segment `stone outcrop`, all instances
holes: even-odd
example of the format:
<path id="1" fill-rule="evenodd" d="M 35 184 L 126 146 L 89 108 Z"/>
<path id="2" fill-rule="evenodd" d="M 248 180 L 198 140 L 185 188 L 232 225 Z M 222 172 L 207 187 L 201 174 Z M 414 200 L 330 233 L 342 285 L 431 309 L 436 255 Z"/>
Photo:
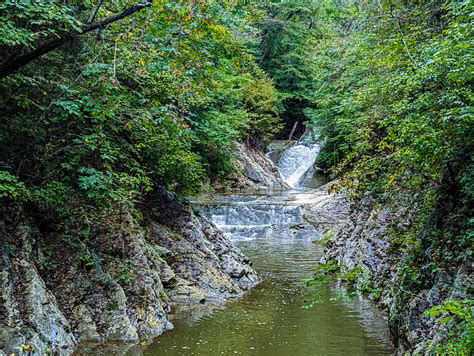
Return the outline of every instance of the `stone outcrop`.
<path id="1" fill-rule="evenodd" d="M 370 194 L 366 194 L 361 200 L 353 204 L 349 218 L 341 225 L 334 229 L 322 260 L 326 263 L 337 263 L 343 273 L 359 269 L 361 273 L 358 283 L 363 284 L 362 288 L 369 292 L 371 297 L 378 300 L 379 307 L 387 314 L 394 339 L 400 353 L 423 354 L 428 351 L 430 343 L 444 342 L 447 335 L 446 327 L 432 318 L 422 315 L 426 310 L 449 299 L 473 299 L 468 290 L 473 284 L 472 263 L 466 259 L 452 272 L 440 270 L 434 271 L 426 271 L 422 277 L 425 282 L 418 289 L 408 290 L 400 282 L 405 272 L 403 264 L 407 256 L 407 248 L 401 246 L 397 240 L 413 223 L 416 211 L 405 208 L 406 204 L 400 202 L 398 206 L 390 207 L 377 204 Z M 428 260 L 418 264 L 430 264 Z M 375 292 L 381 294 L 376 297 Z"/>
<path id="2" fill-rule="evenodd" d="M 171 294 L 171 300 L 175 302 L 199 302 L 204 299 L 210 301 L 220 301 L 224 298 L 235 296 L 239 296 L 258 282 L 258 278 L 251 267 L 250 262 L 214 225 L 206 219 L 198 216 L 186 205 L 177 201 L 169 193 L 161 192 L 155 201 L 155 205 L 168 207 L 153 221 L 149 227 L 150 234 L 163 251 L 163 257 L 175 274 L 174 288 Z"/>
<path id="3" fill-rule="evenodd" d="M 187 203 L 178 201 L 170 194 L 163 190 L 155 193 L 148 206 L 148 212 L 140 223 L 126 210 L 104 216 L 100 224 L 92 225 L 88 237 L 60 233 L 60 226 L 43 226 L 30 222 L 21 224 L 10 229 L 2 228 L 1 258 L 0 353 L 31 354 L 43 355 L 49 353 L 70 355 L 79 343 L 86 346 L 104 342 L 124 342 L 133 344 L 157 335 L 172 327 L 167 315 L 174 306 L 184 303 L 196 304 L 222 302 L 231 297 L 240 296 L 259 281 L 248 259 L 208 221 L 196 215 Z"/>
<path id="4" fill-rule="evenodd" d="M 216 186 L 216 190 L 242 190 L 257 189 L 280 188 L 288 188 L 287 184 L 281 180 L 277 168 L 270 158 L 267 157 L 263 152 L 256 148 L 252 147 L 240 142 L 234 142 L 235 152 L 235 163 L 238 169 L 226 177 L 226 185 L 221 187 Z"/>
<path id="5" fill-rule="evenodd" d="M 348 219 L 350 212 L 348 199 L 343 194 L 333 194 L 329 192 L 331 184 L 327 184 L 308 194 L 309 198 L 307 202 L 302 201 L 303 215 L 303 219 L 315 227 L 320 235 L 330 232 L 344 224 Z"/>

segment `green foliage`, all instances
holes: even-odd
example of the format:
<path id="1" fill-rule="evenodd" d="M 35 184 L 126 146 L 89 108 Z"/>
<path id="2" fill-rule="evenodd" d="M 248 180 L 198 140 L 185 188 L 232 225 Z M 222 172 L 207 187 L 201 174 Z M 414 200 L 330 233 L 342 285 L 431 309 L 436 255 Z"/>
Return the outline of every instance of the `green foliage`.
<path id="1" fill-rule="evenodd" d="M 60 264 L 58 259 L 54 256 L 54 252 L 53 248 L 42 243 L 40 243 L 39 249 L 41 253 L 41 258 L 39 262 L 42 268 L 47 269 L 54 269 L 58 268 Z"/>
<path id="2" fill-rule="evenodd" d="M 435 319 L 440 323 L 446 326 L 448 330 L 448 339 L 445 343 L 433 346 L 437 355 L 470 355 L 473 349 L 474 341 L 473 300 L 454 300 L 448 299 L 443 304 L 435 306 L 425 311 L 424 315 Z"/>
<path id="3" fill-rule="evenodd" d="M 0 171 L 0 201 L 9 200 L 18 200 L 27 198 L 28 192 L 23 182 L 19 181 L 19 179 L 15 176 L 6 171 Z"/>
<path id="4" fill-rule="evenodd" d="M 313 43 L 312 53 L 313 88 L 304 111 L 310 125 L 320 133 L 325 143 L 317 165 L 332 169 L 333 175 L 339 179 L 336 187 L 357 200 L 370 191 L 377 202 L 392 209 L 396 227 L 386 236 L 392 245 L 391 257 L 397 266 L 394 285 L 382 287 L 395 298 L 390 313 L 395 325 L 412 298 L 429 285 L 438 271 L 454 274 L 461 263 L 472 255 L 472 235 L 473 169 L 472 162 L 474 126 L 472 104 L 472 72 L 473 2 L 441 1 L 391 2 L 383 0 L 360 2 L 322 2 L 318 15 L 325 23 L 325 29 Z M 462 301 L 451 301 L 430 311 L 438 316 L 444 314 L 451 333 L 449 342 L 435 350 L 439 354 L 470 354 L 472 345 L 472 322 L 463 319 L 469 313 Z M 346 280 L 356 288 L 373 294 L 376 299 L 381 293 L 380 286 L 371 285 L 371 277 L 356 269 L 342 276 L 337 272 L 317 271 L 314 281 L 327 280 L 329 275 Z M 401 206 L 408 208 L 406 213 L 399 210 Z"/>
<path id="5" fill-rule="evenodd" d="M 167 292 L 165 290 L 161 290 L 163 291 L 160 291 L 159 295 L 161 300 L 166 301 L 170 300 L 169 299 L 169 296 Z"/>
<path id="6" fill-rule="evenodd" d="M 97 264 L 97 256 L 88 251 L 85 251 L 84 253 L 79 256 L 79 260 L 80 260 L 84 269 L 89 272 L 93 271 L 94 268 Z"/>
<path id="7" fill-rule="evenodd" d="M 327 232 L 318 240 L 314 242 L 320 244 L 322 245 L 325 245 L 334 238 L 335 234 L 335 231 L 333 230 L 331 230 Z"/>
<path id="8" fill-rule="evenodd" d="M 340 272 L 340 267 L 336 260 L 332 260 L 327 263 L 321 263 L 316 266 L 316 270 L 312 277 L 303 281 L 305 285 L 309 287 L 316 286 L 320 284 L 326 284 L 336 279 L 336 275 Z"/>
<path id="9" fill-rule="evenodd" d="M 0 81 L 0 153 L 0 198 L 4 199 L 30 201 L 44 211 L 50 210 L 74 215 L 87 205 L 90 212 L 118 205 L 134 208 L 155 186 L 164 186 L 180 196 L 186 196 L 204 189 L 211 179 L 221 178 L 234 168 L 231 142 L 242 139 L 262 143 L 278 131 L 278 99 L 273 83 L 255 62 L 252 47 L 256 40 L 254 21 L 256 8 L 252 5 L 235 5 L 232 1 L 210 2 L 155 1 L 150 7 L 93 33 L 85 34 L 54 51 L 48 53 Z M 7 63 L 19 53 L 28 53 L 58 38 L 68 31 L 77 31 L 89 21 L 98 2 L 6 1 L 0 5 L 0 53 Z M 130 6 L 127 0 L 114 0 L 102 4 L 93 21 L 99 21 Z"/>
<path id="10" fill-rule="evenodd" d="M 330 21 L 329 30 L 317 44 L 317 90 L 313 95 L 314 107 L 305 111 L 315 126 L 320 129 L 326 144 L 320 160 L 321 164 L 335 167 L 335 173 L 347 178 L 346 186 L 359 194 L 369 190 L 382 194 L 399 188 L 414 189 L 440 183 L 443 178 L 469 164 L 472 142 L 467 138 L 473 135 L 471 90 L 472 71 L 468 68 L 473 53 L 469 50 L 473 27 L 467 24 L 472 20 L 472 4 L 468 2 L 404 4 L 394 5 L 384 1 L 380 7 L 350 5 L 341 10 L 337 21 Z M 463 182 L 469 183 L 470 167 L 460 176 Z"/>
<path id="11" fill-rule="evenodd" d="M 356 199 L 371 190 L 379 201 L 396 202 L 405 194 L 416 197 L 410 228 L 391 231 L 395 254 L 406 253 L 397 270 L 403 301 L 408 301 L 410 291 L 422 288 L 426 273 L 447 270 L 472 254 L 472 215 L 469 210 L 474 194 L 472 83 L 473 3 L 458 1 L 316 1 L 264 0 L 238 4 L 234 1 L 157 1 L 138 13 L 93 32 L 87 33 L 26 65 L 0 81 L 0 197 L 2 208 L 23 205 L 37 214 L 62 219 L 81 242 L 89 242 L 92 222 L 97 225 L 103 213 L 126 208 L 139 217 L 138 207 L 150 191 L 160 185 L 182 197 L 196 193 L 234 169 L 233 142 L 240 139 L 262 147 L 285 126 L 285 136 L 297 120 L 317 129 L 325 143 L 317 164 L 332 169 L 342 188 Z M 11 64 L 19 53 L 29 53 L 73 30 L 78 32 L 94 12 L 97 1 L 5 1 L 0 4 L 0 53 L 3 65 Z M 335 261 L 319 265 L 315 276 L 306 282 L 310 286 L 337 278 L 358 289 L 380 296 L 380 288 L 373 288 L 366 273 L 359 268 L 343 273 Z M 129 0 L 104 1 L 95 18 L 97 22 L 130 6 Z M 134 267 L 127 261 L 116 260 L 117 280 L 125 285 L 133 283 Z M 86 251 L 80 258 L 85 269 L 92 272 L 98 257 Z M 455 320 L 463 318 L 457 304 L 450 304 L 442 309 Z M 449 204 L 440 204 L 450 196 Z"/>
<path id="12" fill-rule="evenodd" d="M 363 270 L 359 267 L 343 272 L 341 271 L 339 266 L 336 260 L 333 260 L 328 263 L 321 263 L 316 266 L 316 270 L 314 274 L 311 278 L 304 281 L 306 286 L 314 286 L 320 284 L 326 284 L 333 281 L 338 280 L 344 282 L 347 286 L 352 287 L 356 287 L 357 282 L 359 278 L 363 273 Z"/>
<path id="13" fill-rule="evenodd" d="M 60 35 L 61 31 L 65 31 L 73 29 L 79 30 L 78 21 L 71 13 L 71 8 L 53 0 L 29 1 L 5 0 L 0 5 L 0 23 L 3 23 L 0 27 L 0 47 L 14 47 L 19 46 L 32 47 L 36 43 L 47 38 L 54 38 Z"/>
<path id="14" fill-rule="evenodd" d="M 136 278 L 136 272 L 137 268 L 131 260 L 127 259 L 121 260 L 117 258 L 114 262 L 115 266 L 115 270 L 114 275 L 117 282 L 122 285 L 132 285 Z"/>
<path id="15" fill-rule="evenodd" d="M 324 30 L 325 25 L 321 15 L 327 2 L 315 1 L 262 1 L 260 6 L 266 15 L 259 23 L 262 33 L 262 40 L 260 44 L 260 62 L 265 70 L 274 81 L 283 104 L 283 117 L 286 129 L 285 134 L 289 132 L 295 121 L 302 122 L 307 120 L 306 110 L 312 106 L 311 99 L 313 92 L 317 90 L 315 72 L 313 47 L 317 39 Z"/>
<path id="16" fill-rule="evenodd" d="M 255 72 L 251 78 L 248 78 L 243 88 L 244 104 L 249 117 L 244 133 L 248 136 L 251 136 L 255 143 L 263 149 L 265 144 L 267 143 L 279 133 L 282 128 L 278 115 L 280 110 L 277 92 L 273 85 L 273 81 L 268 78 L 262 70 L 254 69 Z"/>

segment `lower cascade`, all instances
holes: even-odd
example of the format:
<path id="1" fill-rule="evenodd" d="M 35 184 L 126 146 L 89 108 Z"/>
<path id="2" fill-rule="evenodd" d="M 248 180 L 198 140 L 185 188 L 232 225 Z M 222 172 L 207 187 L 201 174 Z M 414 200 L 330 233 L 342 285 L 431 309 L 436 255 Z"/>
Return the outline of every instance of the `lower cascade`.
<path id="1" fill-rule="evenodd" d="M 266 200 L 264 196 L 243 196 L 241 201 L 230 201 L 240 197 L 239 196 L 221 197 L 220 202 L 214 202 L 203 209 L 204 215 L 213 222 L 226 234 L 232 238 L 246 238 L 267 237 L 278 232 L 280 234 L 289 234 L 292 227 L 301 226 L 304 224 L 301 207 L 296 205 L 286 205 L 287 202 L 283 200 L 278 201 Z M 281 196 L 280 199 L 285 199 L 285 196 Z"/>

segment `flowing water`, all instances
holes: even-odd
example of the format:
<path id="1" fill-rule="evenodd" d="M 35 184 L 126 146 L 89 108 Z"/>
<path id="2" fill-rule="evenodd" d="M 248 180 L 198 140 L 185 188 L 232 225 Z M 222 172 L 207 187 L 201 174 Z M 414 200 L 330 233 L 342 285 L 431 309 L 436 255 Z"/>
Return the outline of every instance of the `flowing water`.
<path id="1" fill-rule="evenodd" d="M 277 163 L 282 180 L 286 182 L 291 188 L 299 188 L 307 173 L 315 173 L 312 169 L 316 161 L 317 156 L 321 148 L 321 144 L 312 140 L 312 135 L 308 133 L 301 141 L 285 150 L 284 151 Z"/>
<path id="2" fill-rule="evenodd" d="M 202 214 L 214 222 L 253 262 L 262 279 L 261 283 L 241 299 L 234 300 L 221 307 L 202 306 L 201 312 L 193 311 L 174 320 L 175 329 L 162 335 L 144 351 L 144 355 L 197 355 L 202 356 L 225 355 L 299 356 L 328 355 L 388 355 L 393 353 L 386 322 L 370 301 L 361 297 L 350 299 L 344 289 L 327 286 L 311 289 L 304 286 L 302 280 L 311 276 L 323 249 L 312 241 L 320 237 L 314 227 L 305 221 L 302 210 L 304 206 L 324 197 L 321 191 L 304 189 L 305 175 L 310 176 L 320 145 L 305 141 L 286 149 L 283 153 L 278 164 L 282 178 L 295 190 L 234 195 L 224 195 L 208 200 L 201 210 Z M 312 308 L 304 308 L 312 303 Z"/>

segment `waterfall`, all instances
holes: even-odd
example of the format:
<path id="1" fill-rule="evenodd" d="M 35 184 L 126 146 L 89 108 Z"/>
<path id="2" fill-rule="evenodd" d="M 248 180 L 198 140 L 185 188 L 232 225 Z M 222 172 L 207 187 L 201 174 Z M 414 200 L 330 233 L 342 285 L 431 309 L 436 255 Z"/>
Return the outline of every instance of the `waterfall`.
<path id="1" fill-rule="evenodd" d="M 284 195 L 264 196 L 230 196 L 220 197 L 219 201 L 209 201 L 207 205 L 200 206 L 200 213 L 219 227 L 220 230 L 227 236 L 234 239 L 248 239 L 272 237 L 287 238 L 293 237 L 300 238 L 308 238 L 316 236 L 313 227 L 304 220 L 303 215 L 303 210 L 294 196 Z"/>
<path id="2" fill-rule="evenodd" d="M 247 202 L 245 203 L 235 203 L 228 205 L 209 206 L 206 208 L 201 208 L 201 213 L 216 224 L 226 235 L 232 238 L 248 238 L 265 237 L 277 233 L 281 236 L 284 234 L 289 235 L 291 226 L 296 226 L 304 223 L 302 217 L 301 208 L 298 206 L 287 206 L 280 204 L 272 205 L 260 204 L 253 202 Z"/>
<path id="3" fill-rule="evenodd" d="M 291 188 L 299 188 L 302 179 L 309 170 L 313 169 L 317 157 L 321 148 L 321 144 L 313 140 L 311 133 L 307 133 L 301 141 L 283 151 L 282 155 L 277 164 L 282 180 L 286 182 Z"/>
<path id="4" fill-rule="evenodd" d="M 304 217 L 306 204 L 314 204 L 326 195 L 322 192 L 317 192 L 304 189 L 261 192 L 249 192 L 245 194 L 235 194 L 212 197 L 205 202 L 200 207 L 201 214 L 214 223 L 230 238 L 247 239 L 274 237 L 316 238 L 320 234 L 312 224 L 307 222 Z M 288 147 L 289 141 L 282 142 L 287 148 L 277 149 L 273 152 L 282 152 L 277 164 L 282 179 L 292 188 L 315 188 L 310 186 L 315 175 L 314 165 L 322 144 L 314 140 L 314 135 L 308 131 L 299 142 Z"/>

